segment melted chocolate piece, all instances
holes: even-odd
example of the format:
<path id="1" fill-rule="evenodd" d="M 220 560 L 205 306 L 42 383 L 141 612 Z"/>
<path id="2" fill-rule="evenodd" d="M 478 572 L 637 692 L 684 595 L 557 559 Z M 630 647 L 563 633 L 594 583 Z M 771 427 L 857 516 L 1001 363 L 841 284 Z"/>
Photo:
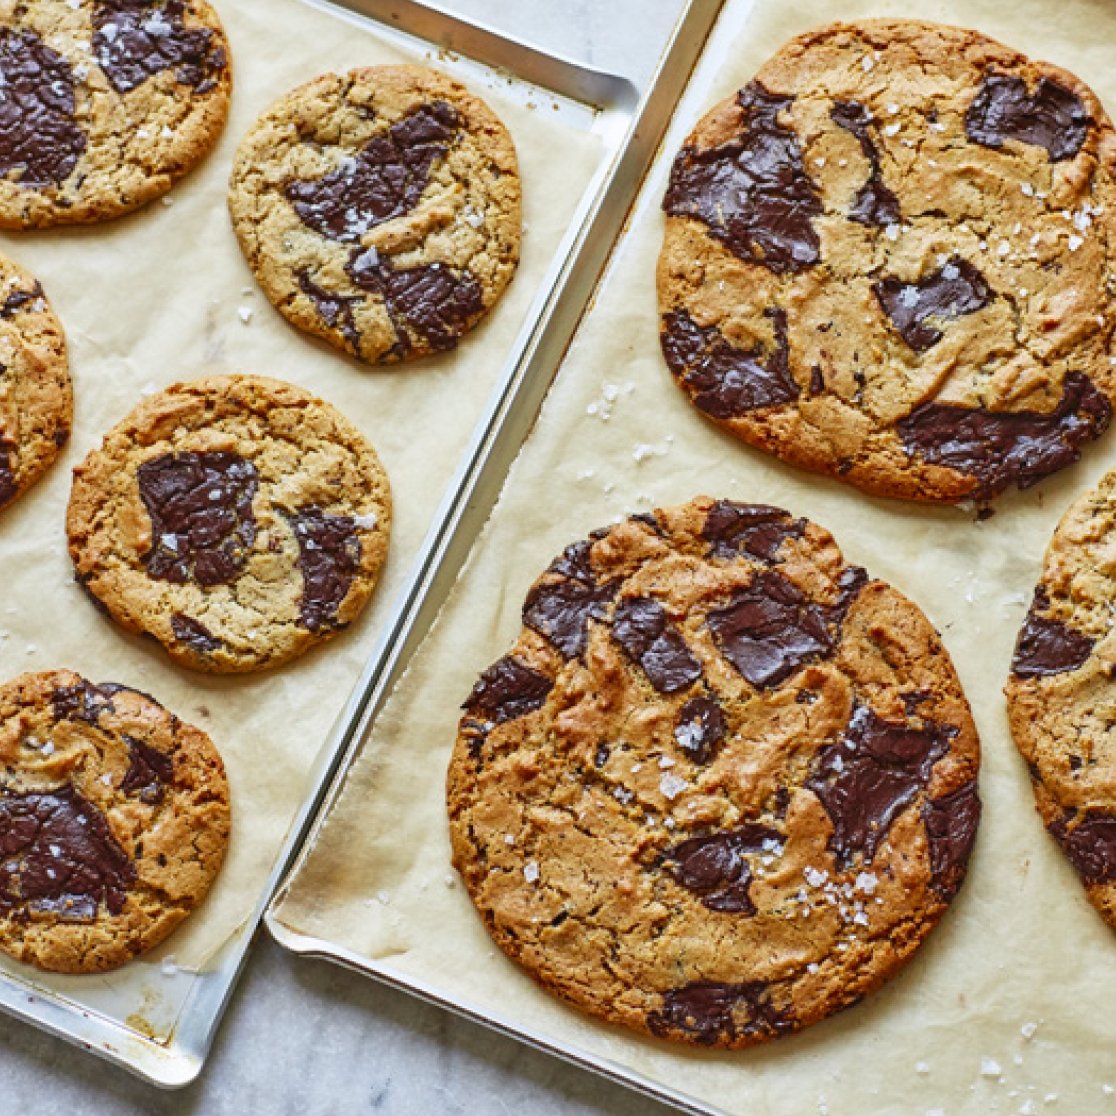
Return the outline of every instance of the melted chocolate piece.
<path id="1" fill-rule="evenodd" d="M 92 12 L 94 57 L 116 92 L 122 94 L 129 92 L 156 74 L 173 68 L 177 82 L 204 93 L 214 88 L 227 66 L 226 52 L 215 40 L 215 34 L 207 27 L 186 28 L 183 21 L 186 8 L 181 0 L 98 0 Z"/>
<path id="2" fill-rule="evenodd" d="M 1108 427 L 1112 413 L 1112 403 L 1080 372 L 1070 372 L 1065 377 L 1062 401 L 1052 413 L 1024 412 L 993 412 L 937 403 L 922 404 L 897 425 L 906 452 L 976 479 L 978 495 L 991 497 L 1014 483 L 1020 489 L 1030 487 L 1048 475 L 1079 460 L 1082 445 L 1100 436 Z"/>
<path id="3" fill-rule="evenodd" d="M 361 546 L 352 517 L 328 515 L 318 507 L 310 506 L 288 516 L 299 547 L 299 568 L 303 578 L 303 588 L 299 603 L 301 624 L 313 633 L 335 624 L 338 610 L 349 591 L 353 578 L 360 568 Z"/>
<path id="4" fill-rule="evenodd" d="M 257 533 L 252 504 L 258 485 L 258 474 L 253 464 L 232 452 L 183 452 L 163 455 L 142 464 L 137 472 L 140 495 L 151 519 L 153 546 L 143 560 L 151 577 L 178 583 L 192 581 L 206 587 L 231 581 L 243 566 Z"/>
<path id="5" fill-rule="evenodd" d="M 709 762 L 726 734 L 727 727 L 723 711 L 718 701 L 708 696 L 698 696 L 688 701 L 681 707 L 673 735 L 677 743 L 695 763 L 704 764 Z"/>
<path id="6" fill-rule="evenodd" d="M 17 490 L 12 463 L 12 456 L 8 444 L 0 439 L 0 507 L 2 507 L 15 497 Z"/>
<path id="7" fill-rule="evenodd" d="M 916 353 L 926 352 L 941 340 L 945 334 L 930 321 L 946 322 L 977 311 L 993 300 L 993 292 L 978 269 L 960 256 L 954 256 L 938 270 L 913 283 L 906 283 L 894 277 L 885 278 L 873 284 L 873 290 L 882 308 L 904 340 Z"/>
<path id="8" fill-rule="evenodd" d="M 414 208 L 428 184 L 432 167 L 454 140 L 461 123 L 457 110 L 446 102 L 438 101 L 422 106 L 398 121 L 385 133 L 372 138 L 358 154 L 319 179 L 289 182 L 284 191 L 302 221 L 322 235 L 341 242 L 356 243 L 371 229 Z"/>
<path id="9" fill-rule="evenodd" d="M 352 305 L 362 301 L 361 296 L 345 296 L 331 293 L 314 282 L 306 268 L 298 272 L 299 288 L 313 303 L 321 316 L 330 328 L 336 328 L 340 321 L 342 334 L 354 353 L 359 354 L 361 335 L 357 327 Z"/>
<path id="10" fill-rule="evenodd" d="M 718 912 L 753 915 L 757 912 L 748 892 L 753 875 L 745 855 L 773 847 L 770 842 L 777 842 L 781 850 L 784 843 L 777 831 L 757 823 L 750 823 L 739 828 L 707 836 L 688 839 L 670 849 L 667 854 L 666 866 L 678 883 L 699 896 L 703 906 Z"/>
<path id="11" fill-rule="evenodd" d="M 831 118 L 836 124 L 852 133 L 858 140 L 865 156 L 869 160 L 871 167 L 869 179 L 859 191 L 849 214 L 850 219 L 864 225 L 885 227 L 899 222 L 901 215 L 898 197 L 883 183 L 879 151 L 869 131 L 874 120 L 864 105 L 855 101 L 835 102 L 830 114 Z"/>
<path id="12" fill-rule="evenodd" d="M 1116 816 L 1106 813 L 1090 811 L 1071 831 L 1067 827 L 1068 817 L 1048 827 L 1060 844 L 1069 860 L 1086 884 L 1093 885 L 1116 881 Z"/>
<path id="13" fill-rule="evenodd" d="M 734 984 L 708 981 L 694 983 L 665 993 L 661 1011 L 649 1014 L 647 1024 L 653 1034 L 666 1038 L 672 1031 L 682 1031 L 704 1045 L 712 1045 L 722 1036 L 730 1039 L 739 1034 L 763 1033 L 777 1035 L 793 1029 L 793 1022 L 786 1012 L 775 1008 L 769 997 L 767 984 L 761 980 Z M 746 1012 L 745 1018 L 738 1023 L 737 1012 Z"/>
<path id="14" fill-rule="evenodd" d="M 805 530 L 805 520 L 793 520 L 786 511 L 772 506 L 744 504 L 723 500 L 717 502 L 710 510 L 702 529 L 702 536 L 711 542 L 709 554 L 713 557 L 731 559 L 745 553 L 769 563 L 779 562 L 778 551 L 788 538 L 801 538 Z"/>
<path id="15" fill-rule="evenodd" d="M 130 736 L 124 736 L 130 750 L 130 765 L 119 787 L 122 793 L 139 797 L 141 801 L 153 805 L 162 801 L 166 786 L 173 782 L 173 760 L 171 756 L 148 745 Z"/>
<path id="16" fill-rule="evenodd" d="M 136 880 L 135 867 L 113 836 L 103 814 L 68 785 L 51 792 L 21 794 L 0 790 L 0 910 L 50 914 L 66 921 L 93 922 L 102 903 L 113 916 L 123 911 L 129 886 Z"/>
<path id="17" fill-rule="evenodd" d="M 1012 666 L 1013 675 L 1022 678 L 1055 675 L 1077 669 L 1084 664 L 1092 652 L 1094 640 L 1058 620 L 1044 617 L 1038 613 L 1048 610 L 1050 602 L 1045 587 L 1041 583 L 1036 589 L 1030 609 L 1017 641 Z"/>
<path id="18" fill-rule="evenodd" d="M 222 646 L 222 641 L 211 633 L 202 623 L 194 618 L 181 613 L 175 613 L 169 618 L 174 637 L 179 641 L 204 654 L 211 653 Z"/>
<path id="19" fill-rule="evenodd" d="M 406 328 L 417 334 L 435 351 L 446 351 L 455 347 L 459 338 L 475 317 L 484 311 L 483 292 L 479 282 L 466 268 L 458 274 L 440 262 L 397 270 L 371 250 L 365 252 L 355 252 L 346 270 L 356 286 L 381 296 L 395 327 L 398 339 L 396 347 L 405 352 L 411 347 Z"/>
<path id="20" fill-rule="evenodd" d="M 607 620 L 607 604 L 616 596 L 620 582 L 616 580 L 599 586 L 591 567 L 590 558 L 591 542 L 583 541 L 571 545 L 549 567 L 549 573 L 562 576 L 565 580 L 558 582 L 550 581 L 533 586 L 527 598 L 523 611 L 524 624 L 552 642 L 567 659 L 580 657 L 587 647 L 589 619 Z"/>
<path id="21" fill-rule="evenodd" d="M 927 802 L 921 811 L 928 838 L 932 888 L 946 901 L 952 900 L 963 881 L 968 861 L 972 850 L 981 813 L 981 804 L 976 781 L 972 780 L 946 796 Z"/>
<path id="22" fill-rule="evenodd" d="M 928 782 L 933 765 L 945 755 L 957 728 L 926 721 L 922 729 L 884 720 L 866 706 L 855 707 L 842 741 L 823 749 L 816 769 L 806 786 L 816 794 L 834 824 L 829 846 L 841 867 L 847 867 L 859 852 L 865 863 L 870 863 L 896 818 Z"/>
<path id="23" fill-rule="evenodd" d="M 87 137 L 75 121 L 74 77 L 69 63 L 32 31 L 0 30 L 0 80 L 4 95 L 0 103 L 0 174 L 18 173 L 10 179 L 22 187 L 58 186 L 69 177 L 87 145 Z"/>
<path id="24" fill-rule="evenodd" d="M 1080 98 L 1070 90 L 1046 77 L 1040 78 L 1033 95 L 1028 93 L 1024 79 L 1008 75 L 989 73 L 986 77 L 965 115 L 966 134 L 972 142 L 999 149 L 1007 139 L 1045 148 L 1053 162 L 1076 156 L 1085 142 L 1093 122 Z"/>
<path id="25" fill-rule="evenodd" d="M 97 686 L 82 679 L 73 686 L 56 688 L 51 695 L 52 711 L 55 718 L 59 720 L 81 720 L 91 725 L 96 725 L 102 713 L 114 711 L 112 694 L 123 688 L 112 685 Z"/>
<path id="26" fill-rule="evenodd" d="M 474 715 L 482 715 L 495 725 L 519 718 L 538 709 L 544 704 L 553 685 L 553 680 L 529 667 L 519 659 L 509 655 L 499 660 L 483 672 L 463 707 L 468 712 Z"/>
<path id="27" fill-rule="evenodd" d="M 770 93 L 754 80 L 736 95 L 745 117 L 739 136 L 726 144 L 704 150 L 684 146 L 674 163 L 663 207 L 668 214 L 702 220 L 711 234 L 740 259 L 761 265 L 776 273 L 800 272 L 818 263 L 821 243 L 811 221 L 824 211 L 819 191 L 806 173 L 802 150 L 795 132 L 779 124 L 777 115 L 791 107 L 794 98 Z"/>
<path id="28" fill-rule="evenodd" d="M 726 607 L 709 613 L 707 624 L 720 650 L 747 681 L 757 688 L 766 689 L 779 685 L 809 660 L 832 653 L 834 643 L 827 624 L 828 610 L 812 602 L 791 582 L 775 571 L 759 573 L 747 588 L 737 593 Z"/>
<path id="29" fill-rule="evenodd" d="M 688 687 L 702 677 L 701 666 L 688 647 L 682 635 L 669 619 L 661 604 L 650 598 L 630 598 L 621 601 L 614 612 L 612 633 L 630 658 L 642 667 L 653 687 L 660 693 L 675 693 Z"/>
<path id="30" fill-rule="evenodd" d="M 782 405 L 796 401 L 801 389 L 790 373 L 786 315 L 780 310 L 768 311 L 775 328 L 775 348 L 765 361 L 762 345 L 746 352 L 731 345 L 716 326 L 704 328 L 697 325 L 686 310 L 666 314 L 662 321 L 661 344 L 665 359 L 672 373 L 690 392 L 697 407 L 715 418 L 725 419 L 744 414 L 759 408 Z"/>
<path id="31" fill-rule="evenodd" d="M 9 320 L 27 306 L 45 296 L 40 283 L 36 281 L 30 290 L 13 289 L 0 307 L 0 319 Z"/>

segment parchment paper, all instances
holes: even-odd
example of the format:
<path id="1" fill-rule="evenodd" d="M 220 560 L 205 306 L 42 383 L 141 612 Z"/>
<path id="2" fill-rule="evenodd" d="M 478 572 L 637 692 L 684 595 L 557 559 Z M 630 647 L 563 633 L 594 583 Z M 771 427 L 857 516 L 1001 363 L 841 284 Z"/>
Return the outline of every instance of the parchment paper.
<path id="1" fill-rule="evenodd" d="M 1026 51 L 1076 70 L 1116 109 L 1116 74 L 1111 67 L 1116 5 L 1097 0 L 876 1 L 762 0 L 739 32 L 748 4 L 730 0 L 600 292 L 455 595 L 382 718 L 277 917 L 298 933 L 320 937 L 379 971 L 550 1043 L 733 1113 L 827 1114 L 1092 1113 L 1116 1111 L 1116 1021 L 1116 938 L 1087 903 L 1075 875 L 1039 823 L 1024 767 L 1008 735 L 1001 688 L 1048 537 L 1069 500 L 1116 463 L 1116 436 L 1110 434 L 1077 466 L 1027 493 L 1000 500 L 994 518 L 979 524 L 971 513 L 866 498 L 853 489 L 791 469 L 722 435 L 698 416 L 673 384 L 658 351 L 653 271 L 663 229 L 659 206 L 671 157 L 699 114 L 748 79 L 762 60 L 790 35 L 832 18 L 898 14 L 969 24 Z M 624 512 L 683 501 L 701 492 L 781 505 L 831 528 L 846 554 L 917 601 L 944 635 L 975 711 L 985 751 L 980 783 L 986 809 L 969 878 L 952 909 L 904 973 L 866 1002 L 797 1036 L 739 1053 L 688 1052 L 597 1024 L 548 997 L 492 947 L 461 886 L 450 875 L 442 780 L 462 702 L 480 670 L 506 651 L 520 626 L 519 612 L 527 586 L 563 546 Z"/>
<path id="2" fill-rule="evenodd" d="M 325 70 L 414 59 L 368 29 L 295 0 L 232 0 L 218 5 L 231 41 L 235 71 L 232 115 L 219 147 L 168 198 L 131 218 L 97 228 L 2 237 L 0 247 L 39 277 L 67 332 L 75 387 L 76 425 L 70 445 L 51 475 L 0 518 L 0 670 L 5 678 L 24 671 L 69 666 L 95 681 L 115 680 L 150 692 L 175 713 L 209 731 L 228 766 L 233 802 L 233 833 L 228 859 L 209 899 L 149 961 L 172 954 L 180 966 L 199 968 L 250 914 L 297 809 L 308 791 L 307 776 L 364 663 L 439 503 L 604 148 L 598 137 L 562 122 L 544 98 L 532 109 L 518 103 L 507 74 L 469 83 L 507 123 L 517 147 L 524 186 L 525 232 L 520 270 L 494 313 L 451 354 L 391 370 L 368 368 L 291 329 L 258 291 L 237 247 L 226 209 L 226 185 L 235 145 L 259 113 L 283 92 Z M 71 469 L 145 394 L 179 380 L 227 372 L 259 373 L 299 383 L 339 407 L 372 440 L 390 475 L 396 508 L 388 563 L 372 605 L 353 628 L 284 670 L 221 679 L 176 668 L 154 644 L 132 638 L 98 614 L 74 584 L 63 528 Z M 104 979 L 56 981 L 36 975 L 36 982 L 81 998 L 101 993 Z M 139 963 L 108 979 L 129 1000 L 149 966 Z M 31 971 L 0 961 L 0 970 L 28 977 Z"/>

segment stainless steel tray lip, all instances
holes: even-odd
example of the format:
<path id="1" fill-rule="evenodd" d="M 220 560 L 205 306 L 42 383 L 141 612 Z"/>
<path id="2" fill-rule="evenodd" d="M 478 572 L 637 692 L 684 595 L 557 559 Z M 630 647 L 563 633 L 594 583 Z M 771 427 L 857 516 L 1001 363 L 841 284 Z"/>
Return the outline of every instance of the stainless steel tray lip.
<path id="1" fill-rule="evenodd" d="M 306 781 L 309 791 L 293 820 L 254 910 L 202 972 L 198 973 L 179 1009 L 175 1025 L 166 1040 L 151 1039 L 98 1012 L 77 1005 L 64 995 L 38 986 L 32 969 L 24 982 L 0 976 L 0 1011 L 32 1024 L 163 1089 L 179 1089 L 193 1082 L 202 1070 L 256 930 L 281 880 L 288 872 L 340 764 L 367 723 L 367 700 L 389 657 L 394 662 L 408 605 L 434 575 L 429 557 L 438 553 L 467 468 L 459 468 L 436 514 L 409 581 L 393 598 L 383 630 L 369 653 L 363 673 L 324 744 Z M 603 138 L 604 158 L 585 189 L 581 203 L 527 312 L 525 324 L 511 347 L 504 372 L 463 457 L 470 465 L 483 456 L 518 381 L 515 373 L 527 363 L 556 308 L 591 214 L 616 170 L 640 97 L 629 80 L 579 65 L 416 0 L 300 0 L 320 10 L 375 21 L 378 33 L 424 52 L 434 47 L 462 52 L 459 61 L 506 73 L 509 80 L 541 89 L 593 114 L 590 130 Z"/>

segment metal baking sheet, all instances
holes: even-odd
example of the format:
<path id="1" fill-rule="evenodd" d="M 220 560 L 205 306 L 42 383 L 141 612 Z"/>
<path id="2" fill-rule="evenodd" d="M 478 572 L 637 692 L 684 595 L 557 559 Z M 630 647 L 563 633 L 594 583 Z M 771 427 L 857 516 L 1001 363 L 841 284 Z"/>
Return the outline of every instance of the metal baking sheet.
<path id="1" fill-rule="evenodd" d="M 198 971 L 155 962 L 149 980 L 42 976 L 23 966 L 5 966 L 0 976 L 0 1009 L 167 1088 L 183 1087 L 199 1074 L 266 904 L 288 865 L 336 765 L 365 712 L 370 677 L 378 676 L 385 658 L 398 652 L 398 634 L 419 586 L 424 584 L 460 489 L 461 472 L 447 476 L 444 499 L 431 521 L 429 537 L 409 559 L 408 573 L 376 631 L 365 629 L 367 658 L 358 686 L 326 739 L 307 779 L 308 795 L 293 820 L 252 912 Z M 480 424 L 464 459 L 474 462 L 493 425 L 493 416 L 500 413 L 549 324 L 571 329 L 579 308 L 577 291 L 567 289 L 573 255 L 585 245 L 585 232 L 613 178 L 639 103 L 638 93 L 626 79 L 585 68 L 413 0 L 299 0 L 303 4 L 359 26 L 388 45 L 434 65 L 481 92 L 497 88 L 501 97 L 595 139 L 599 154 L 567 230 L 551 259 L 506 356 L 489 403 L 478 409 Z M 15 254 L 34 269 L 34 256 L 13 240 Z M 96 232 L 80 231 L 69 235 L 87 240 Z M 329 68 L 329 58 L 316 59 L 320 71 Z"/>

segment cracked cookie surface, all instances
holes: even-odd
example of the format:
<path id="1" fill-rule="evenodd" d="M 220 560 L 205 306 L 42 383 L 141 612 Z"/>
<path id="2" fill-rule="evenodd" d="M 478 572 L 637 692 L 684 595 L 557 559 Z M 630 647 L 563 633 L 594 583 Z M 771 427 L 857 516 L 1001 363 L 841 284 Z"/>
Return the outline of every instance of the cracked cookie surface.
<path id="1" fill-rule="evenodd" d="M 1073 74 L 1023 56 L 973 31 L 907 21 L 870 21 L 821 28 L 788 42 L 743 89 L 704 116 L 677 156 L 663 205 L 667 221 L 658 272 L 662 348 L 671 372 L 696 409 L 743 440 L 802 468 L 827 473 L 873 493 L 926 501 L 988 500 L 1012 484 L 1023 488 L 1072 463 L 1110 423 L 1116 378 L 1110 359 L 1115 313 L 1116 134 L 1096 96 Z"/>
<path id="2" fill-rule="evenodd" d="M 53 462 L 68 439 L 72 423 L 73 401 L 65 338 L 59 322 L 48 303 L 40 284 L 16 264 L 0 255 L 0 509 L 8 505 L 39 479 Z"/>
<path id="3" fill-rule="evenodd" d="M 949 656 L 922 613 L 896 591 L 846 563 L 828 532 L 776 508 L 702 499 L 632 518 L 568 547 L 528 591 L 523 630 L 512 651 L 484 672 L 467 701 L 447 779 L 453 861 L 495 942 L 549 990 L 596 1016 L 665 1038 L 694 1044 L 742 1047 L 795 1031 L 861 999 L 897 970 L 941 917 L 963 881 L 979 818 L 977 734 Z"/>
<path id="4" fill-rule="evenodd" d="M 1047 551 L 1042 574 L 1018 640 L 1006 690 L 1012 735 L 1028 767 L 1040 817 L 1083 882 L 1089 899 L 1110 925 L 1116 928 L 1116 743 L 1112 739 L 1116 716 L 1112 681 L 1116 668 L 1116 632 L 1112 627 L 1116 603 L 1116 472 L 1109 472 L 1098 486 L 1075 502 L 1061 520 Z"/>
<path id="5" fill-rule="evenodd" d="M 282 664 L 350 624 L 368 601 L 387 550 L 392 515 L 388 479 L 371 444 L 335 408 L 294 385 L 262 377 L 224 376 L 178 384 L 141 403 L 75 470 L 66 526 L 78 583 L 125 628 L 154 636 L 177 662 L 197 669 L 219 672 L 247 671 Z"/>
<path id="6" fill-rule="evenodd" d="M 215 11 L 206 0 L 6 0 L 0 4 L 0 76 L 6 96 L 0 102 L 0 227 L 15 228 L 97 222 L 114 218 L 159 197 L 208 153 L 225 126 L 231 89 L 231 72 L 227 41 Z"/>
<path id="7" fill-rule="evenodd" d="M 112 683 L 95 685 L 69 670 L 22 675 L 0 687 L 0 749 L 4 770 L 0 780 L 0 948 L 20 961 L 51 971 L 86 974 L 116 968 L 163 940 L 202 901 L 223 861 L 230 831 L 229 791 L 222 760 L 205 733 L 179 720 L 146 694 Z"/>
<path id="8" fill-rule="evenodd" d="M 486 105 L 457 82 L 424 67 L 402 64 L 324 75 L 287 94 L 262 116 L 240 144 L 230 182 L 229 208 L 244 255 L 269 299 L 292 324 L 367 362 L 388 364 L 451 349 L 493 306 L 512 277 L 519 258 L 521 194 L 514 144 L 504 126 Z"/>

